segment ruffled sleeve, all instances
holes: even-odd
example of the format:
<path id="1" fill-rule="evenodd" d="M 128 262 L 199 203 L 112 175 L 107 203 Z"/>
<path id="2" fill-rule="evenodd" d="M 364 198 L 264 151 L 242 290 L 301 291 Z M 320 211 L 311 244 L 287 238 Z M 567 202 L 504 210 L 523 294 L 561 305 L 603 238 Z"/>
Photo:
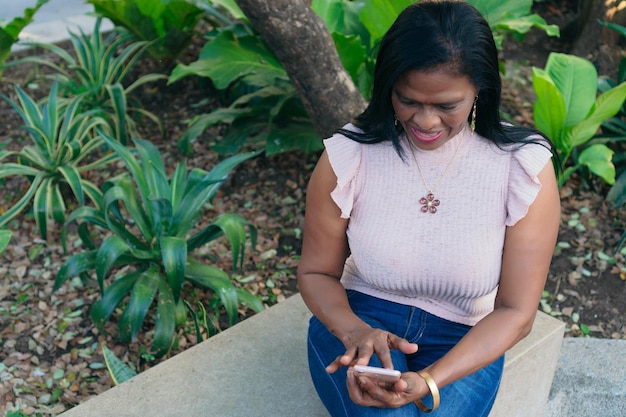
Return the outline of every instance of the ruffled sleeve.
<path id="1" fill-rule="evenodd" d="M 551 152 L 543 146 L 533 144 L 529 144 L 511 153 L 511 165 L 509 177 L 507 207 L 506 225 L 510 227 L 514 225 L 527 214 L 529 208 L 536 198 L 541 188 L 541 184 L 537 176 L 551 158 Z"/>
<path id="2" fill-rule="evenodd" d="M 337 184 L 335 188 L 331 193 L 331 197 L 341 211 L 341 218 L 348 218 L 350 217 L 357 192 L 356 179 L 361 163 L 361 159 L 362 145 L 340 134 L 336 134 L 323 142 L 330 161 L 331 166 L 337 177 Z M 345 129 L 356 130 L 355 126 L 347 125 Z"/>

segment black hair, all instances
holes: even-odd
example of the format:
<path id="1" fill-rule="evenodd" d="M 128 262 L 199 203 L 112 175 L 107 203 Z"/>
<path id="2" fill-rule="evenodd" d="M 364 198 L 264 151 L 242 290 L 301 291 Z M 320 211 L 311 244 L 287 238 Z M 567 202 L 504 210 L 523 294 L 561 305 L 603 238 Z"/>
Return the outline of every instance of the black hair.
<path id="1" fill-rule="evenodd" d="M 502 84 L 497 50 L 491 29 L 487 22 L 477 9 L 462 1 L 436 1 L 428 0 L 413 4 L 404 9 L 379 43 L 374 75 L 371 99 L 366 109 L 352 121 L 363 133 L 341 129 L 337 131 L 353 140 L 363 143 L 378 143 L 390 140 L 401 158 L 404 154 L 398 138 L 403 129 L 394 123 L 394 112 L 391 101 L 392 90 L 399 77 L 409 70 L 428 71 L 444 69 L 460 76 L 467 76 L 478 92 L 476 107 L 475 129 L 478 134 L 494 142 L 498 147 L 510 149 L 510 145 L 532 143 L 540 143 L 551 149 L 550 141 L 536 129 L 500 123 L 500 105 Z"/>

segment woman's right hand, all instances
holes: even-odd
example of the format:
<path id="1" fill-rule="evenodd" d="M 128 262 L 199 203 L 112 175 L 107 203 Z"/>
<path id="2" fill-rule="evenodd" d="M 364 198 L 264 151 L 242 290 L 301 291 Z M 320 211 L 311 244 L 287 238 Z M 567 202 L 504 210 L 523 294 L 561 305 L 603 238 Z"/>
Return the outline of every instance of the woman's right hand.
<path id="1" fill-rule="evenodd" d="M 346 348 L 346 352 L 338 357 L 326 367 L 326 372 L 333 373 L 343 366 L 362 365 L 368 365 L 372 354 L 377 354 L 383 368 L 393 369 L 393 365 L 390 354 L 390 349 L 395 349 L 399 350 L 405 354 L 410 354 L 415 353 L 418 349 L 417 345 L 386 331 L 369 327 L 363 327 L 346 334 L 341 338 Z"/>

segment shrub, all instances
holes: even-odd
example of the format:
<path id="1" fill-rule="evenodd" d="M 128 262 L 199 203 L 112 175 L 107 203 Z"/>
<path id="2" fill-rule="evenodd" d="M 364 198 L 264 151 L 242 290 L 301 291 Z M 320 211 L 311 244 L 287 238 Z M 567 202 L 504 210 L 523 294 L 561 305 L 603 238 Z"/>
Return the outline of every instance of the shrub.
<path id="1" fill-rule="evenodd" d="M 34 215 L 38 229 L 43 239 L 47 239 L 47 223 L 50 218 L 62 223 L 65 219 L 66 205 L 64 194 L 68 188 L 78 204 L 83 206 L 87 198 L 99 207 L 102 203 L 102 193 L 94 184 L 82 175 L 88 171 L 101 168 L 116 158 L 113 154 L 103 156 L 98 159 L 94 158 L 104 141 L 95 132 L 95 128 L 108 128 L 106 121 L 92 112 L 79 113 L 78 109 L 82 101 L 81 97 L 71 100 L 58 99 L 57 93 L 58 83 L 52 85 L 48 99 L 40 105 L 20 88 L 15 86 L 19 104 L 4 96 L 25 122 L 24 128 L 32 141 L 32 145 L 24 146 L 21 151 L 0 150 L 0 178 L 12 176 L 21 176 L 29 179 L 31 185 L 19 201 L 0 216 L 0 227 L 5 225 L 32 202 Z"/>
<path id="2" fill-rule="evenodd" d="M 69 257 L 57 274 L 54 289 L 58 288 L 71 277 L 94 270 L 102 297 L 91 307 L 91 317 L 100 328 L 109 319 L 116 308 L 121 307 L 123 311 L 116 328 L 120 340 L 127 342 L 135 338 L 154 303 L 154 336 L 151 349 L 156 356 L 168 353 L 174 337 L 177 310 L 184 310 L 184 283 L 209 289 L 219 296 L 231 323 L 234 324 L 238 314 L 237 304 L 242 301 L 257 312 L 264 308 L 257 298 L 233 285 L 226 272 L 217 267 L 204 264 L 190 255 L 192 251 L 224 235 L 232 245 L 233 269 L 242 264 L 247 227 L 254 247 L 256 239 L 256 229 L 237 214 L 222 214 L 201 230 L 193 232 L 204 207 L 213 197 L 221 182 L 236 165 L 258 153 L 248 153 L 230 157 L 217 165 L 209 172 L 195 168 L 188 173 L 185 162 L 177 164 L 172 177 L 168 180 L 163 162 L 157 149 L 148 141 L 135 139 L 139 162 L 127 148 L 108 136 L 103 135 L 106 142 L 122 159 L 129 171 L 107 181 L 104 186 L 104 203 L 101 208 L 81 207 L 69 215 L 68 222 L 84 220 L 79 226 L 80 237 L 88 249 Z M 100 244 L 96 245 L 87 228 L 87 224 L 94 224 L 109 233 Z M 105 277 L 115 275 L 110 285 L 105 285 Z"/>
<path id="3" fill-rule="evenodd" d="M 81 34 L 69 33 L 74 52 L 74 56 L 56 44 L 33 42 L 32 45 L 48 50 L 61 59 L 63 65 L 57 65 L 53 61 L 37 56 L 30 56 L 7 63 L 6 67 L 30 63 L 48 66 L 56 71 L 51 78 L 58 82 L 60 92 L 66 97 L 82 97 L 82 110 L 96 110 L 114 126 L 118 139 L 125 145 L 128 141 L 129 133 L 134 136 L 138 135 L 135 120 L 129 115 L 136 114 L 146 116 L 160 127 L 160 122 L 155 115 L 141 108 L 139 104 L 128 106 L 129 94 L 137 88 L 149 82 L 165 78 L 162 74 L 146 74 L 127 86 L 123 86 L 127 76 L 149 44 L 144 41 L 131 42 L 132 37 L 130 33 L 114 32 L 105 39 L 100 30 L 101 20 L 97 19 L 91 35 L 87 35 L 81 30 Z"/>
<path id="4" fill-rule="evenodd" d="M 611 185 L 615 182 L 615 168 L 611 160 L 613 151 L 603 143 L 590 142 L 603 122 L 614 116 L 621 108 L 626 97 L 626 82 L 614 87 L 597 97 L 598 76 L 594 65 L 584 58 L 558 53 L 551 53 L 548 58 L 545 69 L 533 68 L 533 87 L 537 97 L 533 109 L 535 125 L 550 138 L 559 154 L 561 162 L 559 184 L 563 184 L 573 172 L 582 169 L 587 169 Z"/>

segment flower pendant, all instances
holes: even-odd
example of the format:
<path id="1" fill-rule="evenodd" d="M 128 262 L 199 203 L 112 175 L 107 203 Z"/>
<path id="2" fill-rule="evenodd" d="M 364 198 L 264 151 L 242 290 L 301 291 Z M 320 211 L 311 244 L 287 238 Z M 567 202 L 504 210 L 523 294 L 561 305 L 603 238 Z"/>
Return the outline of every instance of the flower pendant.
<path id="1" fill-rule="evenodd" d="M 434 214 L 437 212 L 437 208 L 440 204 L 440 200 L 436 199 L 433 193 L 428 193 L 426 197 L 422 197 L 419 201 L 421 205 L 422 203 L 421 212 L 426 213 L 430 212 L 430 213 Z"/>

